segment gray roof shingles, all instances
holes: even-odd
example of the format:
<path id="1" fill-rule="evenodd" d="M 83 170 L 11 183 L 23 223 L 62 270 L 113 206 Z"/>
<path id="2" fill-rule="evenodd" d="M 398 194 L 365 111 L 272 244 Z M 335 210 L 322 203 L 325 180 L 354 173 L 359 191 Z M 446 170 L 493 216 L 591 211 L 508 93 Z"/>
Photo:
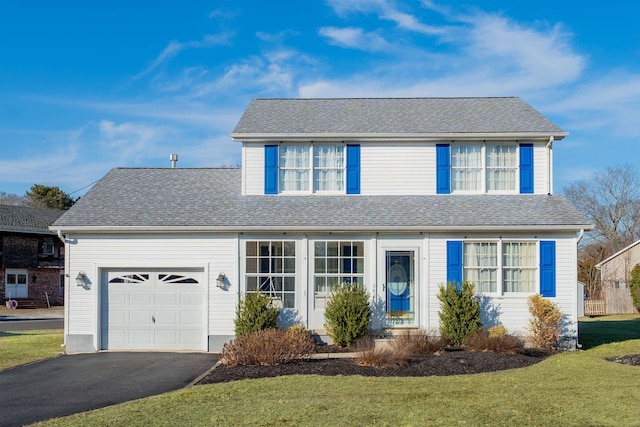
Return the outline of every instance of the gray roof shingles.
<path id="1" fill-rule="evenodd" d="M 281 196 L 241 195 L 241 170 L 236 168 L 172 169 L 168 168 L 158 169 L 117 168 L 112 170 L 54 224 L 53 228 L 96 227 L 131 228 L 160 227 L 167 230 L 194 227 L 226 229 L 234 231 L 268 229 L 346 230 L 350 228 L 383 231 L 387 229 L 457 229 L 467 227 L 521 228 L 533 227 L 564 227 L 570 229 L 591 228 L 586 218 L 565 199 L 557 195 L 427 195 L 377 196 L 372 195 L 336 196 Z"/>
<path id="2" fill-rule="evenodd" d="M 567 134 L 519 97 L 496 97 L 492 98 L 355 98 L 321 99 L 253 99 L 233 131 L 232 138 L 241 139 L 249 135 L 288 134 L 340 134 L 347 137 L 351 134 L 395 134 L 430 134 L 501 133 L 507 134 L 538 133 L 553 135 L 560 139 Z"/>
<path id="3" fill-rule="evenodd" d="M 19 206 L 0 205 L 0 231 L 20 233 L 41 234 L 54 234 L 49 228 L 65 211 L 59 210 L 35 208 Z"/>

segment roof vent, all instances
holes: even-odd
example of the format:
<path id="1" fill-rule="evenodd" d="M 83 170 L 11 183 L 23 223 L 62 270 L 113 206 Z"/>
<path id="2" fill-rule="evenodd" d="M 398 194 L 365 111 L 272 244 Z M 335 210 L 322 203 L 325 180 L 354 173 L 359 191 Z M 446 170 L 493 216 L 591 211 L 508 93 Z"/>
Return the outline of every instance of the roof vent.
<path id="1" fill-rule="evenodd" d="M 170 154 L 171 167 L 174 168 L 176 167 L 176 164 L 178 160 L 178 154 L 172 153 L 174 154 Z"/>

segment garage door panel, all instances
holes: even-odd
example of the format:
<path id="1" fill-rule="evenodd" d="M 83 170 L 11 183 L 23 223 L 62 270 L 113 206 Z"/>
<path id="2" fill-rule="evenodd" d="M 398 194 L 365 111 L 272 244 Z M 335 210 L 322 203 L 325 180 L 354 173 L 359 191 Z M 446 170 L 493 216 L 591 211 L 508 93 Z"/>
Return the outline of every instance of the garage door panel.
<path id="1" fill-rule="evenodd" d="M 202 272 L 190 271 L 168 273 L 148 271 L 119 271 L 111 270 L 104 273 L 102 308 L 102 349 L 153 350 L 206 350 L 205 318 L 204 313 L 205 296 Z"/>

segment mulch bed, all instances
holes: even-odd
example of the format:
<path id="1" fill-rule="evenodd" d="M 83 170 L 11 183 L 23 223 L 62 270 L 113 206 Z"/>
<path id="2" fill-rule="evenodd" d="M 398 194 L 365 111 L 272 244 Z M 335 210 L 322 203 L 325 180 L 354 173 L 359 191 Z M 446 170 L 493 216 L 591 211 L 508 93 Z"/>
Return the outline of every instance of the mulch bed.
<path id="1" fill-rule="evenodd" d="M 613 362 L 615 362 L 634 366 L 640 366 L 640 354 L 636 354 L 634 355 L 630 355 L 608 358 L 606 359 Z"/>
<path id="2" fill-rule="evenodd" d="M 479 373 L 526 367 L 542 361 L 553 353 L 549 351 L 526 349 L 523 353 L 511 354 L 487 352 L 475 352 L 463 350 L 451 351 L 445 351 L 439 354 L 414 356 L 409 361 L 407 366 L 391 368 L 377 368 L 357 365 L 355 359 L 347 358 L 317 359 L 302 360 L 287 364 L 271 366 L 261 366 L 255 365 L 228 367 L 221 365 L 214 369 L 198 383 L 203 384 L 226 382 L 238 380 L 301 374 L 307 375 L 348 376 L 354 375 L 388 377 L 412 377 L 441 376 Z"/>

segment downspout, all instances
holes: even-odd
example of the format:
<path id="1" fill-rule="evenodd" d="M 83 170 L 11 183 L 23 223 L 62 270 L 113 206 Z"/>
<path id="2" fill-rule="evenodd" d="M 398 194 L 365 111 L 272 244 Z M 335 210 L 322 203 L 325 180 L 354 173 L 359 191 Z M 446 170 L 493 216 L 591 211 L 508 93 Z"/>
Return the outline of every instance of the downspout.
<path id="1" fill-rule="evenodd" d="M 63 342 L 62 347 L 66 347 L 66 338 L 68 334 L 68 328 L 69 308 L 70 300 L 69 296 L 70 288 L 70 280 L 68 279 L 70 276 L 69 265 L 70 267 L 70 251 L 68 250 L 66 238 L 63 236 L 62 231 L 58 228 L 57 233 L 58 238 L 63 242 L 65 251 L 64 267 L 65 271 L 64 278 L 65 282 L 64 297 L 64 315 L 63 338 Z"/>
<path id="2" fill-rule="evenodd" d="M 577 242 L 575 243 L 579 244 L 585 233 L 585 230 L 583 229 L 582 228 L 579 232 L 578 239 L 577 237 Z"/>
<path id="3" fill-rule="evenodd" d="M 548 195 L 551 195 L 552 191 L 552 174 L 551 169 L 552 165 L 552 161 L 551 157 L 552 153 L 551 151 L 552 145 L 554 141 L 554 137 L 550 135 L 549 140 L 549 142 L 547 143 L 545 147 L 547 151 L 547 189 Z"/>

